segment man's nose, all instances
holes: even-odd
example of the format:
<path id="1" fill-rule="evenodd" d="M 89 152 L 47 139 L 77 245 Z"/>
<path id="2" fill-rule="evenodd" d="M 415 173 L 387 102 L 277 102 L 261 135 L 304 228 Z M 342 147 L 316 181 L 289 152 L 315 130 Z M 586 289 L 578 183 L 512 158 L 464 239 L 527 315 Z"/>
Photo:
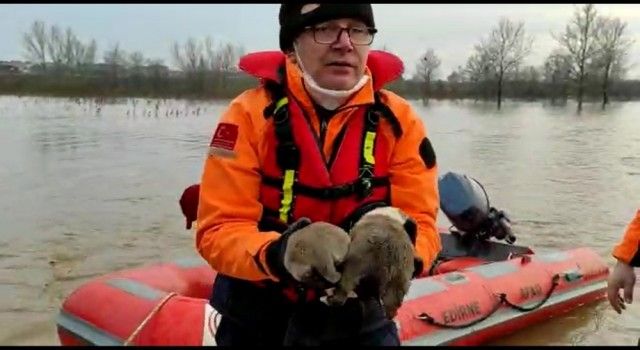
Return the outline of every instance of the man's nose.
<path id="1" fill-rule="evenodd" d="M 345 49 L 349 50 L 353 49 L 353 46 L 351 42 L 347 28 L 343 28 L 340 32 L 338 37 L 334 45 L 335 48 Z"/>

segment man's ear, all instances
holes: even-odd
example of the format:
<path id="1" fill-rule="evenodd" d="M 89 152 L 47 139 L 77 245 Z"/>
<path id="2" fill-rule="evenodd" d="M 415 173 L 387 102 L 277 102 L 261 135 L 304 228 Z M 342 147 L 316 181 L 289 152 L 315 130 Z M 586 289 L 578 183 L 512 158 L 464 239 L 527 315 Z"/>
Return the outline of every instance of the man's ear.
<path id="1" fill-rule="evenodd" d="M 403 225 L 406 232 L 408 234 L 411 241 L 414 246 L 415 246 L 416 242 L 417 232 L 417 226 L 416 222 L 412 219 L 408 217 L 407 218 Z"/>

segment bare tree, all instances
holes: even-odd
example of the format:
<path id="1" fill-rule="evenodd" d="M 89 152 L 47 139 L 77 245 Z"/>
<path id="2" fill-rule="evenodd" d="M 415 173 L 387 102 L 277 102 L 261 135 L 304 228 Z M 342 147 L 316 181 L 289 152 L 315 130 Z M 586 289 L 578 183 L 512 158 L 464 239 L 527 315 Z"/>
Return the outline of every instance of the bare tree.
<path id="1" fill-rule="evenodd" d="M 118 65 L 123 66 L 125 63 L 126 52 L 119 47 L 119 43 L 116 43 L 111 49 L 104 52 L 103 57 L 104 63 L 111 65 Z"/>
<path id="2" fill-rule="evenodd" d="M 447 80 L 449 84 L 458 84 L 462 82 L 463 78 L 463 74 L 461 73 L 463 69 L 460 65 L 456 70 L 454 70 L 447 76 Z"/>
<path id="3" fill-rule="evenodd" d="M 459 66 L 454 70 L 447 76 L 447 81 L 450 93 L 454 98 L 458 98 L 460 86 L 463 81 L 464 77 L 464 69 L 460 66 Z"/>
<path id="4" fill-rule="evenodd" d="M 241 55 L 242 49 L 230 43 L 226 43 L 221 46 L 218 52 L 216 63 L 216 67 L 218 71 L 227 73 L 233 70 L 236 65 L 240 55 Z"/>
<path id="5" fill-rule="evenodd" d="M 207 70 L 211 71 L 215 71 L 215 67 L 214 67 L 216 60 L 216 56 L 217 54 L 213 46 L 213 39 L 209 36 L 207 36 L 204 41 L 204 49 L 205 53 L 204 54 L 206 55 L 205 59 Z"/>
<path id="6" fill-rule="evenodd" d="M 64 62 L 65 48 L 65 42 L 62 33 L 57 25 L 52 25 L 50 28 L 49 38 L 47 46 L 50 57 L 52 62 L 55 67 L 59 67 Z"/>
<path id="7" fill-rule="evenodd" d="M 544 65 L 544 81 L 549 85 L 550 89 L 549 93 L 551 98 L 552 104 L 557 97 L 561 97 L 565 102 L 568 97 L 568 85 L 571 78 L 572 66 L 571 57 L 565 54 L 560 50 L 556 49 L 546 58 Z"/>
<path id="8" fill-rule="evenodd" d="M 623 72 L 625 60 L 629 50 L 635 41 L 625 35 L 625 31 L 627 24 L 623 22 L 618 18 L 599 18 L 597 27 L 601 30 L 596 40 L 596 56 L 594 62 L 600 73 L 602 97 L 602 108 L 604 109 L 609 102 L 608 89 L 611 81 L 616 72 Z"/>
<path id="9" fill-rule="evenodd" d="M 576 8 L 574 15 L 570 23 L 566 26 L 565 31 L 562 35 L 552 35 L 568 53 L 571 59 L 572 75 L 577 84 L 578 113 L 582 110 L 583 99 L 587 68 L 588 63 L 594 58 L 597 50 L 596 41 L 598 34 L 598 27 L 596 22 L 597 12 L 592 4 L 587 4 L 580 9 Z"/>
<path id="10" fill-rule="evenodd" d="M 67 27 L 66 31 L 64 36 L 62 49 L 63 63 L 65 66 L 69 67 L 73 66 L 77 62 L 76 57 L 76 51 L 83 51 L 81 44 L 75 37 L 70 27 Z M 84 51 L 80 54 L 84 55 Z M 76 43 L 80 45 L 77 47 Z"/>
<path id="11" fill-rule="evenodd" d="M 237 63 L 240 57 L 243 53 L 244 49 L 231 43 L 225 43 L 220 45 L 211 62 L 212 69 L 220 87 L 224 87 L 227 83 L 227 76 L 236 69 Z"/>
<path id="12" fill-rule="evenodd" d="M 23 36 L 23 42 L 27 58 L 40 66 L 42 70 L 46 70 L 47 46 L 47 36 L 44 22 L 40 21 L 34 21 L 31 26 L 30 32 L 24 33 Z"/>
<path id="13" fill-rule="evenodd" d="M 139 69 L 144 65 L 145 61 L 145 59 L 143 53 L 139 51 L 138 51 L 131 53 L 129 56 L 129 65 L 135 70 Z"/>
<path id="14" fill-rule="evenodd" d="M 423 83 L 423 101 L 428 101 L 428 97 L 430 93 L 430 88 L 432 79 L 434 78 L 441 63 L 441 61 L 432 48 L 429 48 L 420 58 L 416 65 L 416 77 L 418 81 Z"/>
<path id="15" fill-rule="evenodd" d="M 184 46 L 184 50 L 185 58 L 187 64 L 188 70 L 192 72 L 196 72 L 201 65 L 202 59 L 202 48 L 198 42 L 195 39 L 191 38 L 187 40 Z"/>
<path id="16" fill-rule="evenodd" d="M 175 62 L 181 70 L 189 74 L 195 74 L 204 60 L 203 59 L 202 46 L 193 38 L 189 38 L 184 45 L 184 49 L 181 48 L 179 42 L 174 42 L 172 49 L 172 55 Z"/>
<path id="17" fill-rule="evenodd" d="M 480 45 L 475 45 L 473 54 L 468 59 L 463 72 L 466 79 L 469 82 L 476 88 L 476 101 L 478 96 L 486 97 L 489 90 L 488 85 L 496 75 L 495 73 L 495 69 L 486 50 Z"/>
<path id="18" fill-rule="evenodd" d="M 90 59 L 92 60 L 95 56 L 95 39 L 87 45 L 85 45 L 76 37 L 71 28 L 68 27 L 65 32 L 63 43 L 61 48 L 63 59 L 62 63 L 68 68 L 78 68 L 88 63 L 93 63 L 86 60 Z M 93 53 L 89 51 L 93 49 Z"/>
<path id="19" fill-rule="evenodd" d="M 533 66 L 525 66 L 520 69 L 516 72 L 517 77 L 511 81 L 517 82 L 517 86 L 513 86 L 512 88 L 519 93 L 521 97 L 529 99 L 535 98 L 539 92 L 540 72 L 537 67 Z"/>
<path id="20" fill-rule="evenodd" d="M 103 59 L 105 64 L 109 65 L 111 78 L 113 84 L 117 84 L 117 81 L 122 67 L 126 65 L 126 52 L 119 47 L 119 43 L 116 43 L 112 48 L 104 52 Z"/>
<path id="21" fill-rule="evenodd" d="M 524 23 L 522 22 L 515 23 L 506 18 L 501 18 L 497 27 L 493 29 L 487 41 L 483 40 L 480 46 L 480 50 L 485 52 L 495 72 L 497 80 L 497 106 L 499 110 L 501 105 L 505 75 L 510 74 L 516 71 L 531 50 L 533 39 L 525 36 Z"/>

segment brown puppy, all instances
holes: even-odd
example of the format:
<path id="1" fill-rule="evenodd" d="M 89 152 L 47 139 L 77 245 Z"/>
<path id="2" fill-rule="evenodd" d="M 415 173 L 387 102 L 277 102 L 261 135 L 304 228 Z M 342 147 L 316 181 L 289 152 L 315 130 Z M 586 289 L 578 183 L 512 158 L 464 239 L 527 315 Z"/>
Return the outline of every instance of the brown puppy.
<path id="1" fill-rule="evenodd" d="M 399 209 L 392 207 L 381 207 L 373 210 L 364 215 L 353 227 L 350 232 L 351 240 L 348 252 L 343 264 L 342 276 L 332 295 L 327 297 L 327 304 L 332 305 L 342 305 L 364 277 L 372 277 L 377 283 L 378 291 L 388 318 L 394 318 L 409 288 L 414 269 L 414 249 L 405 225 L 408 218 Z"/>
<path id="2" fill-rule="evenodd" d="M 295 279 L 312 287 L 325 289 L 338 282 L 341 275 L 336 269 L 344 260 L 349 248 L 350 241 L 349 234 L 338 226 L 322 222 L 315 222 L 301 229 L 289 238 L 284 259 L 284 266 Z"/>

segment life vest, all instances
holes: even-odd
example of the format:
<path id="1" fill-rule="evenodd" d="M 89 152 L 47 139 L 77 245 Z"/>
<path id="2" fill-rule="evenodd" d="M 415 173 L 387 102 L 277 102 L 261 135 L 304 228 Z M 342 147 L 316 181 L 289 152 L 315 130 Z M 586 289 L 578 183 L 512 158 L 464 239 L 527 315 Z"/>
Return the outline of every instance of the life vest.
<path id="1" fill-rule="evenodd" d="M 264 208 L 260 228 L 264 230 L 275 230 L 281 232 L 290 224 L 302 217 L 309 218 L 312 222 L 321 221 L 332 223 L 347 229 L 365 212 L 375 207 L 390 204 L 389 159 L 390 146 L 385 138 L 379 137 L 380 117 L 391 123 L 396 138 L 402 133 L 399 123 L 389 108 L 381 102 L 378 90 L 386 83 L 397 78 L 402 71 L 402 62 L 393 55 L 380 51 L 374 51 L 369 54 L 368 64 L 373 76 L 375 101 L 373 105 L 357 107 L 336 138 L 331 156 L 326 160 L 306 116 L 294 96 L 287 92 L 281 81 L 285 55 L 271 52 L 252 54 L 241 58 L 240 65 L 242 70 L 262 80 L 271 95 L 272 102 L 265 110 L 264 115 L 271 120 L 266 130 L 268 151 L 263 162 L 260 200 Z"/>

